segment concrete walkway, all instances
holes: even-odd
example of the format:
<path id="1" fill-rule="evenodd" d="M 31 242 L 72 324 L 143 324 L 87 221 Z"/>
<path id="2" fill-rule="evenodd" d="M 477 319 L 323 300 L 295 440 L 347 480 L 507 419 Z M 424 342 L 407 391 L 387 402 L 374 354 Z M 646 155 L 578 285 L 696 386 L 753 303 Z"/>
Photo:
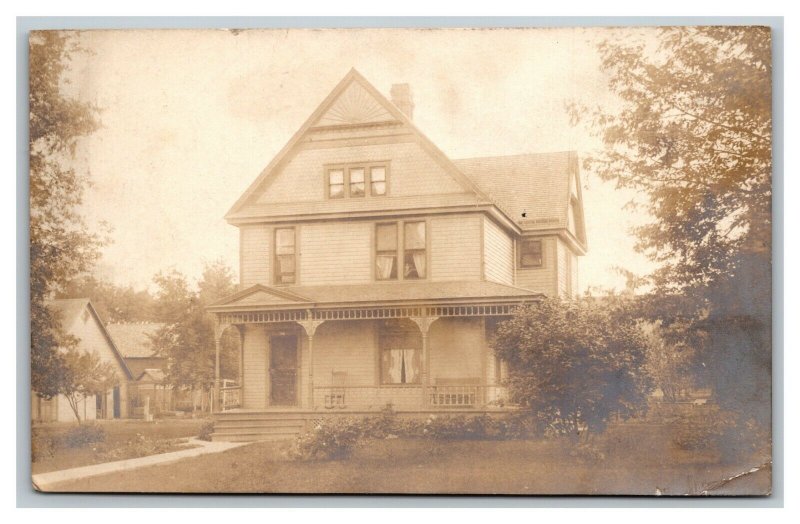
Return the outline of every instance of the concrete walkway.
<path id="1" fill-rule="evenodd" d="M 212 442 L 189 438 L 188 443 L 197 447 L 189 449 L 147 456 L 56 471 L 32 475 L 32 481 L 35 489 L 42 491 L 49 491 L 57 483 L 75 480 L 111 473 L 135 469 L 148 466 L 165 464 L 192 457 L 213 453 L 221 452 L 248 444 L 250 442 Z"/>

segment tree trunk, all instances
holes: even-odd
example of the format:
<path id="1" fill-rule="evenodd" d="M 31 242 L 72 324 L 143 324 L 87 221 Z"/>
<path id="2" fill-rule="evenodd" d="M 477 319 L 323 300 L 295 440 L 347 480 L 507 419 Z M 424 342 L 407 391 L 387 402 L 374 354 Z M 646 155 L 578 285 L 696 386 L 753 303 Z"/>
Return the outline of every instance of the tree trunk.
<path id="1" fill-rule="evenodd" d="M 74 395 L 70 394 L 71 395 L 65 395 L 74 414 L 79 425 L 82 423 L 79 412 L 78 407 L 78 399 Z"/>

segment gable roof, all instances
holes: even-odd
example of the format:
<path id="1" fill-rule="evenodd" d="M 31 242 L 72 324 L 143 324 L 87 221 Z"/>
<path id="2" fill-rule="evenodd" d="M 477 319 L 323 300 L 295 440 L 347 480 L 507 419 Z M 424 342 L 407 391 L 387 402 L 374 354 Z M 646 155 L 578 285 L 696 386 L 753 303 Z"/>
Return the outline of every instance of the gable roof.
<path id="1" fill-rule="evenodd" d="M 279 171 L 282 164 L 307 133 L 314 128 L 333 128 L 343 125 L 370 125 L 383 122 L 394 122 L 405 127 L 418 138 L 422 147 L 466 190 L 485 202 L 490 202 L 489 198 L 469 177 L 465 176 L 441 150 L 420 131 L 406 115 L 383 95 L 353 67 L 323 101 L 236 202 L 226 214 L 226 219 L 233 220 L 259 190 L 268 186 Z M 355 103 L 367 101 L 366 107 L 358 110 L 351 109 Z"/>
<path id="2" fill-rule="evenodd" d="M 104 338 L 109 345 L 115 358 L 128 379 L 134 378 L 124 359 L 96 310 L 88 298 L 74 298 L 70 299 L 54 299 L 46 302 L 46 306 L 59 315 L 63 330 L 69 332 L 81 314 L 87 312 L 95 320 Z"/>
<path id="3" fill-rule="evenodd" d="M 139 375 L 136 379 L 139 382 L 145 382 L 160 383 L 164 382 L 166 376 L 165 372 L 161 369 L 157 368 L 146 368 Z"/>
<path id="4" fill-rule="evenodd" d="M 368 304 L 387 305 L 412 302 L 454 302 L 479 299 L 513 300 L 538 299 L 542 294 L 527 289 L 486 281 L 406 282 L 399 285 L 395 282 L 359 284 L 307 286 L 290 286 L 277 289 L 257 284 L 240 293 L 209 306 L 209 310 L 216 312 L 243 309 L 285 308 L 298 309 L 314 307 Z M 280 303 L 272 301 L 243 301 L 236 295 L 252 296 L 265 289 L 274 292 L 287 293 L 302 298 L 293 302 L 288 300 Z"/>
<path id="5" fill-rule="evenodd" d="M 151 343 L 151 337 L 161 328 L 166 324 L 160 323 L 118 323 L 116 324 L 109 324 L 107 328 L 124 358 L 144 358 L 156 356 Z"/>
<path id="6" fill-rule="evenodd" d="M 506 211 L 516 223 L 526 230 L 566 229 L 568 212 L 571 199 L 571 186 L 575 187 L 578 201 L 582 204 L 580 184 L 575 182 L 578 175 L 577 153 L 573 151 L 489 157 L 481 157 L 453 160 L 457 166 L 490 196 L 495 203 Z M 577 238 L 585 249 L 586 238 Z M 579 213 L 577 220 L 583 221 L 583 214 Z M 579 231 L 585 230 L 579 226 Z"/>

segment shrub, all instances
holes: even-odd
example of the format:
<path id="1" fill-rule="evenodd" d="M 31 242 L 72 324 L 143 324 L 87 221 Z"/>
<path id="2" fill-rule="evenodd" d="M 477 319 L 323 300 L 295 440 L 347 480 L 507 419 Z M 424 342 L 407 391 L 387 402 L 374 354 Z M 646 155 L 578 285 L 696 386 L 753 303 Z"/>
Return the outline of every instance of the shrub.
<path id="1" fill-rule="evenodd" d="M 38 462 L 53 457 L 55 453 L 55 446 L 51 438 L 44 436 L 33 435 L 32 437 L 31 444 L 32 462 Z"/>
<path id="2" fill-rule="evenodd" d="M 80 424 L 71 428 L 57 438 L 54 444 L 56 447 L 67 448 L 81 448 L 90 445 L 105 442 L 106 438 L 106 434 L 101 426 L 94 424 Z"/>
<path id="3" fill-rule="evenodd" d="M 348 457 L 359 443 L 368 439 L 382 439 L 399 437 L 440 440 L 511 440 L 529 438 L 539 434 L 535 423 L 528 413 L 511 414 L 500 417 L 493 417 L 486 415 L 471 416 L 459 415 L 431 415 L 424 419 L 397 417 L 392 410 L 384 410 L 380 415 L 361 418 L 330 418 L 321 420 L 312 430 L 299 436 L 290 454 L 295 459 L 339 459 Z"/>
<path id="4" fill-rule="evenodd" d="M 321 420 L 312 430 L 299 436 L 291 453 L 294 458 L 305 459 L 323 459 L 332 460 L 346 458 L 351 454 L 353 449 L 368 432 L 367 430 L 374 421 L 345 418 Z"/>
<path id="5" fill-rule="evenodd" d="M 689 451 L 712 450 L 717 448 L 724 437 L 729 434 L 733 424 L 730 416 L 718 410 L 702 409 L 687 413 L 683 418 L 673 422 L 673 430 L 671 438 L 672 445 L 677 449 Z"/>
<path id="6" fill-rule="evenodd" d="M 203 424 L 201 427 L 197 439 L 205 441 L 211 441 L 212 439 L 211 437 L 214 431 L 214 422 L 209 421 Z"/>

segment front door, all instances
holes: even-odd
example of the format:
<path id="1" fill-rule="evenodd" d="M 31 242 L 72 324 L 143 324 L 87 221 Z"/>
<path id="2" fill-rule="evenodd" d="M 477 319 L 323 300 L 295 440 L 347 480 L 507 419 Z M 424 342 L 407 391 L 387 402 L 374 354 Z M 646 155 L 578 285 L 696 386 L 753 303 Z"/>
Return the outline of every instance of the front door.
<path id="1" fill-rule="evenodd" d="M 115 386 L 112 393 L 113 403 L 113 418 L 121 418 L 121 403 L 120 390 L 119 386 Z"/>
<path id="2" fill-rule="evenodd" d="M 297 402 L 297 338 L 292 335 L 270 336 L 270 357 L 269 361 L 270 385 L 270 405 L 277 406 L 294 406 Z"/>

